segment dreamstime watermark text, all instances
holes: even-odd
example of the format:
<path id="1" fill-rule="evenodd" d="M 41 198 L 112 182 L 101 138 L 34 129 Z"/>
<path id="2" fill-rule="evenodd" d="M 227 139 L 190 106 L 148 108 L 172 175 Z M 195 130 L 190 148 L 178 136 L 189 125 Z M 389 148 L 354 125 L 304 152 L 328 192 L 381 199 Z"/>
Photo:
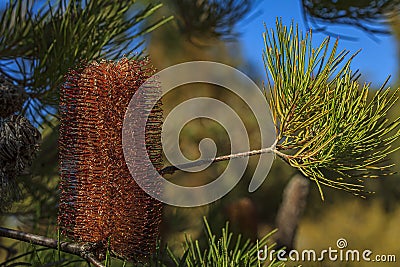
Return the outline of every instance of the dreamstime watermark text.
<path id="1" fill-rule="evenodd" d="M 329 247 L 320 251 L 312 250 L 314 249 L 296 250 L 292 250 L 288 252 L 284 250 L 269 250 L 267 245 L 262 249 L 258 250 L 257 255 L 259 261 L 264 261 L 268 260 L 271 261 L 275 259 L 279 261 L 308 262 L 321 262 L 325 261 L 338 262 L 336 261 L 345 262 L 378 262 L 382 263 L 387 262 L 396 262 L 396 255 L 392 254 L 374 254 L 372 250 L 367 249 L 363 250 L 351 249 L 347 249 L 347 240 L 343 238 L 339 238 L 336 243 L 336 247 Z"/>
<path id="2" fill-rule="evenodd" d="M 249 161 L 248 157 L 236 157 L 229 160 L 227 166 L 223 172 L 211 182 L 200 186 L 182 186 L 164 178 L 152 163 L 146 147 L 146 125 L 153 106 L 167 93 L 173 94 L 175 88 L 189 84 L 202 83 L 222 87 L 239 97 L 250 110 L 258 125 L 260 136 L 260 147 L 273 152 L 276 142 L 275 128 L 267 99 L 262 91 L 251 78 L 235 68 L 217 62 L 201 61 L 193 61 L 179 64 L 169 67 L 158 72 L 142 84 L 131 100 L 125 115 L 122 133 L 122 143 L 125 160 L 132 177 L 136 182 L 147 194 L 160 201 L 167 204 L 180 207 L 196 207 L 211 203 L 221 198 L 227 194 L 238 184 L 245 172 Z M 208 167 L 217 156 L 217 146 L 213 139 L 207 138 L 200 140 L 198 147 L 201 156 L 194 160 L 187 158 L 180 147 L 180 134 L 184 126 L 191 121 L 197 119 L 206 119 L 214 121 L 224 128 L 230 140 L 230 153 L 235 154 L 250 151 L 250 134 L 241 118 L 234 108 L 224 102 L 212 97 L 194 97 L 177 104 L 165 117 L 161 133 L 161 142 L 165 158 L 174 166 L 179 166 L 180 171 L 191 172 L 200 172 Z M 273 153 L 261 153 L 248 188 L 248 192 L 253 192 L 260 187 L 270 170 L 274 157 Z M 189 165 L 202 160 L 208 163 L 195 167 Z M 140 173 L 136 169 L 138 165 L 142 166 Z"/>

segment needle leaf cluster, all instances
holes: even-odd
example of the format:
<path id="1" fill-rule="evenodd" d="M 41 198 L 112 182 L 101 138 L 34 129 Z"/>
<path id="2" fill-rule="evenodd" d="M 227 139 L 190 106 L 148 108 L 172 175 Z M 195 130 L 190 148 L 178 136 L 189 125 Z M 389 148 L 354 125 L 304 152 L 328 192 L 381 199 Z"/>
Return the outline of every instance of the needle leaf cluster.
<path id="1" fill-rule="evenodd" d="M 399 89 L 392 91 L 384 85 L 377 91 L 372 91 L 369 84 L 359 84 L 359 75 L 350 68 L 351 62 L 355 55 L 348 57 L 349 51 L 338 52 L 338 40 L 330 47 L 330 39 L 326 38 L 316 49 L 312 47 L 312 31 L 302 34 L 293 24 L 288 28 L 278 21 L 276 30 L 264 33 L 265 46 L 264 59 L 266 69 L 269 73 L 269 81 L 267 87 L 270 93 L 269 101 L 277 134 L 279 155 L 288 163 L 316 183 L 323 199 L 322 185 L 328 186 L 349 191 L 357 195 L 364 195 L 363 183 L 365 179 L 378 177 L 391 174 L 391 165 L 387 156 L 399 148 L 392 145 L 400 135 L 400 118 L 390 122 L 387 117 L 388 112 L 395 104 L 399 96 Z"/>
<path id="2" fill-rule="evenodd" d="M 55 113 L 59 98 L 57 89 L 67 71 L 82 60 L 95 60 L 100 58 L 111 59 L 118 59 L 125 54 L 134 57 L 140 56 L 144 40 L 140 37 L 172 19 L 172 17 L 159 19 L 151 23 L 144 23 L 148 17 L 152 15 L 160 8 L 162 4 L 148 4 L 141 8 L 132 0 L 115 1 L 109 0 L 98 1 L 62 0 L 52 4 L 48 3 L 41 6 L 35 1 L 18 0 L 9 2 L 5 8 L 0 14 L 0 72 L 17 84 L 24 87 L 29 96 L 23 111 L 33 120 L 47 121 L 46 115 Z"/>

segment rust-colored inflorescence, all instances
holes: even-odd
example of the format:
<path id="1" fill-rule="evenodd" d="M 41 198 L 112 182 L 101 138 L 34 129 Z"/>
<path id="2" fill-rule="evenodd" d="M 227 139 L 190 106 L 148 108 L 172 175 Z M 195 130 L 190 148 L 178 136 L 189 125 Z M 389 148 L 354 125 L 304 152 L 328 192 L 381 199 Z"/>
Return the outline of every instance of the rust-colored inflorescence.
<path id="1" fill-rule="evenodd" d="M 60 191 L 59 226 L 64 234 L 79 242 L 94 242 L 103 244 L 103 248 L 109 244 L 112 251 L 118 256 L 128 259 L 152 253 L 158 236 L 162 210 L 161 203 L 148 195 L 138 186 L 132 177 L 125 162 L 122 146 L 122 131 L 124 116 L 131 98 L 142 84 L 154 73 L 147 59 L 141 60 L 123 59 L 117 62 L 104 61 L 91 63 L 83 63 L 81 67 L 68 73 L 60 92 L 60 114 L 61 118 L 60 133 L 60 168 L 61 176 Z M 159 170 L 162 166 L 161 161 L 161 136 L 162 120 L 161 101 L 151 111 L 146 126 L 146 147 L 154 166 Z M 134 170 L 141 171 L 140 160 Z M 137 107 L 150 109 L 153 107 Z M 150 93 L 148 97 L 155 97 Z M 144 179 L 147 174 L 143 172 Z M 154 82 L 154 87 L 159 86 Z"/>

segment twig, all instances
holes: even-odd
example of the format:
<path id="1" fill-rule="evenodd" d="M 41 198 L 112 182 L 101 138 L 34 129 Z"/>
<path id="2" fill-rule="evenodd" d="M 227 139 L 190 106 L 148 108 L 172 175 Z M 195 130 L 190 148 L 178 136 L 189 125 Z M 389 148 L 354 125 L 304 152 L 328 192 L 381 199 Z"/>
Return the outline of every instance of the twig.
<path id="1" fill-rule="evenodd" d="M 28 255 L 32 254 L 32 251 L 28 251 L 30 252 L 23 253 L 11 258 L 6 259 L 6 261 L 1 264 L 3 265 L 0 265 L 1 266 L 5 265 L 6 266 L 10 266 L 9 263 L 14 262 L 19 259 L 20 259 Z M 35 251 L 36 253 L 41 251 L 45 251 L 51 249 L 51 248 L 44 247 L 44 248 L 35 249 Z M 14 264 L 16 263 L 12 263 Z"/>
<path id="2" fill-rule="evenodd" d="M 105 266 L 90 253 L 88 254 L 87 254 L 85 259 L 94 265 L 94 266 L 99 267 L 103 267 Z"/>
<path id="3" fill-rule="evenodd" d="M 93 251 L 96 247 L 96 245 L 91 243 L 87 244 L 81 244 L 66 242 L 60 242 L 54 239 L 42 236 L 15 230 L 0 227 L 0 236 L 29 243 L 31 244 L 38 245 L 54 249 L 60 249 L 60 251 L 79 256 L 92 264 L 97 267 L 104 267 L 104 265 L 93 255 Z"/>
<path id="4" fill-rule="evenodd" d="M 13 255 L 17 253 L 17 250 L 14 248 L 13 247 L 15 244 L 9 247 L 8 247 L 4 245 L 0 244 L 0 249 L 1 249 L 5 250 L 7 254 L 6 255 L 6 259 L 10 258 Z"/>
<path id="5" fill-rule="evenodd" d="M 205 159 L 187 163 L 175 165 L 176 166 L 168 166 L 161 169 L 159 173 L 162 175 L 168 174 L 172 174 L 176 171 L 182 169 L 196 167 L 205 165 L 222 161 L 225 161 L 237 158 L 241 158 L 268 153 L 274 153 L 286 161 L 289 156 L 277 150 L 276 147 L 278 140 L 276 140 L 270 147 L 261 149 L 244 152 L 227 155 L 221 156 L 215 158 Z"/>

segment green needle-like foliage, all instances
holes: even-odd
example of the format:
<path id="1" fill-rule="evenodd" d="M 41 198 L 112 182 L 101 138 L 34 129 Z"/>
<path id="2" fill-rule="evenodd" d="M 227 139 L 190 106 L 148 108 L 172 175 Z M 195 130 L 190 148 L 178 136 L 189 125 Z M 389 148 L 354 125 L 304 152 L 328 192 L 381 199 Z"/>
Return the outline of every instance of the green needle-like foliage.
<path id="1" fill-rule="evenodd" d="M 273 81 L 267 84 L 271 95 L 269 101 L 277 133 L 279 156 L 292 166 L 316 183 L 323 199 L 322 185 L 346 190 L 358 195 L 363 195 L 363 179 L 391 174 L 388 155 L 398 148 L 392 146 L 399 136 L 400 117 L 391 123 L 386 117 L 388 111 L 396 102 L 399 96 L 399 89 L 391 93 L 383 87 L 377 91 L 370 93 L 369 84 L 360 85 L 350 67 L 353 56 L 346 59 L 348 51 L 337 52 L 338 41 L 329 49 L 329 38 L 325 39 L 319 47 L 313 49 L 311 31 L 303 35 L 293 24 L 289 27 L 283 26 L 281 22 L 277 22 L 276 32 L 265 33 L 264 37 L 265 43 L 264 62 Z M 374 94 L 370 100 L 368 95 Z"/>
<path id="2" fill-rule="evenodd" d="M 95 60 L 100 58 L 111 59 L 118 59 L 125 54 L 131 57 L 140 56 L 143 42 L 138 37 L 142 36 L 173 18 L 162 18 L 150 24 L 143 24 L 145 20 L 160 8 L 161 4 L 156 5 L 151 3 L 141 8 L 132 0 L 115 1 L 111 0 L 68 0 L 52 1 L 40 7 L 35 1 L 18 0 L 9 2 L 4 11 L 0 13 L 0 72 L 25 88 L 29 96 L 24 112 L 31 116 L 34 121 L 39 115 L 47 122 L 45 115 L 52 112 L 45 109 L 49 107 L 57 108 L 58 98 L 58 92 L 57 88 L 68 70 L 83 60 Z"/>
<path id="3" fill-rule="evenodd" d="M 327 32 L 327 24 L 334 24 L 351 25 L 352 27 L 356 27 L 372 35 L 373 34 L 391 34 L 387 27 L 391 18 L 395 16 L 400 10 L 400 2 L 396 0 L 363 1 L 355 0 L 340 1 L 334 0 L 301 0 L 304 18 L 306 24 L 311 23 L 312 26 L 323 32 Z"/>
<path id="4" fill-rule="evenodd" d="M 249 0 L 206 0 L 202 1 L 184 0 L 170 0 L 166 3 L 170 3 L 175 11 L 178 25 L 182 33 L 186 35 L 190 40 L 194 37 L 198 37 L 202 38 L 206 37 L 228 39 L 234 39 L 237 35 L 234 30 L 234 26 L 241 20 L 250 15 L 253 8 L 257 3 L 259 1 Z"/>
<path id="5" fill-rule="evenodd" d="M 219 239 L 213 233 L 206 219 L 204 217 L 207 239 L 207 243 L 205 248 L 201 247 L 198 241 L 194 241 L 189 237 L 186 238 L 185 247 L 185 252 L 182 258 L 177 258 L 170 252 L 170 257 L 177 266 L 197 267 L 206 266 L 217 266 L 232 267 L 236 266 L 251 267 L 260 267 L 258 266 L 274 267 L 285 266 L 283 262 L 277 261 L 274 259 L 269 262 L 263 262 L 258 259 L 258 251 L 262 249 L 262 251 L 267 244 L 269 250 L 274 248 L 274 244 L 271 244 L 270 239 L 273 232 L 267 235 L 255 244 L 251 243 L 250 240 L 244 241 L 242 240 L 240 234 L 236 237 L 229 231 L 228 222 L 222 230 L 222 235 Z"/>

